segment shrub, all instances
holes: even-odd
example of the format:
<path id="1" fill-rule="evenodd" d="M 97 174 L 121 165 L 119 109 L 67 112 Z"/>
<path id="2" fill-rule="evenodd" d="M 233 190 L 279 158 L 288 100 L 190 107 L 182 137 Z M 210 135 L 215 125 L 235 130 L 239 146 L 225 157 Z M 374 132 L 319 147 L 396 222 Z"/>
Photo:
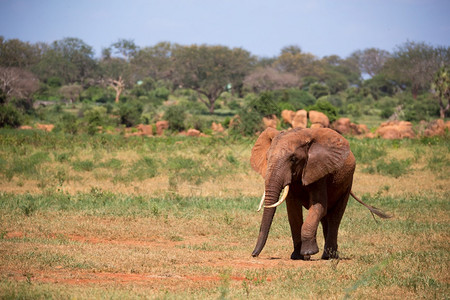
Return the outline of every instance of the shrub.
<path id="1" fill-rule="evenodd" d="M 407 121 L 415 121 L 426 120 L 430 119 L 434 117 L 439 117 L 439 103 L 428 94 L 424 95 L 420 95 L 415 101 L 412 97 L 406 97 L 403 102 L 403 107 L 404 107 L 403 111 L 404 115 L 403 118 Z"/>
<path id="2" fill-rule="evenodd" d="M 170 93 L 170 92 L 167 88 L 163 87 L 159 87 L 149 93 L 150 99 L 154 101 L 151 101 L 156 104 L 162 104 L 162 102 L 168 100 Z"/>
<path id="3" fill-rule="evenodd" d="M 389 118 L 394 112 L 397 105 L 398 107 L 398 99 L 397 99 L 390 97 L 384 97 L 375 102 L 375 107 L 381 110 L 380 115 L 380 117 L 385 118 Z"/>
<path id="4" fill-rule="evenodd" d="M 143 105 L 139 102 L 135 100 L 134 101 L 130 101 L 125 103 L 121 103 L 119 107 L 119 110 L 120 124 L 124 124 L 125 126 L 130 127 L 134 126 L 140 123 L 141 121 L 141 115 L 143 111 Z"/>
<path id="5" fill-rule="evenodd" d="M 252 96 L 248 99 L 248 103 L 237 113 L 239 117 L 234 119 L 231 128 L 231 133 L 235 135 L 252 135 L 259 131 L 263 131 L 264 127 L 262 123 L 262 117 L 274 114 L 279 114 L 280 110 L 280 107 L 276 105 L 273 99 L 273 94 L 270 92 L 264 92 L 258 97 Z"/>
<path id="6" fill-rule="evenodd" d="M 368 91 L 376 100 L 380 98 L 386 96 L 390 96 L 394 94 L 395 88 L 393 82 L 387 79 L 384 75 L 378 74 L 371 78 L 364 81 L 363 83 L 363 87 L 368 90 Z"/>
<path id="7" fill-rule="evenodd" d="M 298 110 L 303 109 L 308 106 L 312 105 L 316 102 L 316 98 L 312 95 L 306 91 L 292 88 L 290 89 L 274 91 L 274 96 L 275 100 L 280 104 L 277 105 L 283 109 L 290 109 L 286 107 L 292 107 L 291 110 Z"/>
<path id="8" fill-rule="evenodd" d="M 92 107 L 84 112 L 84 117 L 87 122 L 88 128 L 88 133 L 92 135 L 93 134 L 94 134 L 98 131 L 98 127 L 100 126 L 104 126 L 106 122 L 107 118 L 107 117 L 106 113 L 107 109 L 103 107 Z"/>
<path id="9" fill-rule="evenodd" d="M 0 105 L 0 127 L 10 127 L 14 128 L 19 127 L 22 123 L 23 121 L 23 117 L 19 110 L 14 107 L 13 105 L 9 104 L 5 105 Z"/>
<path id="10" fill-rule="evenodd" d="M 61 87 L 63 82 L 61 78 L 54 76 L 53 77 L 49 77 L 46 81 L 47 85 L 51 87 Z"/>
<path id="11" fill-rule="evenodd" d="M 113 102 L 114 100 L 114 95 L 112 91 L 98 86 L 91 86 L 85 90 L 81 93 L 81 100 L 86 100 L 101 103 Z"/>
<path id="12" fill-rule="evenodd" d="M 259 114 L 260 117 L 268 116 L 273 114 L 277 115 L 281 114 L 278 106 L 276 105 L 275 100 L 274 94 L 271 92 L 262 92 L 258 97 L 250 98 L 250 100 L 247 105 L 246 108 L 254 111 Z"/>
<path id="13" fill-rule="evenodd" d="M 326 96 L 330 94 L 329 88 L 325 84 L 317 83 L 313 83 L 309 86 L 308 90 L 310 94 L 311 94 L 317 99 L 323 96 Z"/>
<path id="14" fill-rule="evenodd" d="M 330 123 L 335 121 L 338 117 L 338 112 L 337 108 L 327 101 L 322 99 L 319 99 L 314 105 L 307 107 L 307 111 L 313 110 L 321 112 L 325 114 L 329 119 Z"/>
<path id="15" fill-rule="evenodd" d="M 56 130 L 59 130 L 69 134 L 75 134 L 78 132 L 79 124 L 78 118 L 74 115 L 69 113 L 63 113 L 59 121 L 56 125 Z"/>
<path id="16" fill-rule="evenodd" d="M 169 122 L 169 128 L 174 131 L 181 131 L 186 129 L 184 122 L 185 118 L 186 120 L 186 115 L 185 110 L 182 106 L 178 105 L 171 105 L 173 106 L 169 106 L 165 113 L 163 118 Z"/>
<path id="17" fill-rule="evenodd" d="M 349 103 L 346 107 L 346 113 L 351 115 L 354 117 L 359 117 L 362 115 L 362 111 L 361 106 L 359 103 Z"/>

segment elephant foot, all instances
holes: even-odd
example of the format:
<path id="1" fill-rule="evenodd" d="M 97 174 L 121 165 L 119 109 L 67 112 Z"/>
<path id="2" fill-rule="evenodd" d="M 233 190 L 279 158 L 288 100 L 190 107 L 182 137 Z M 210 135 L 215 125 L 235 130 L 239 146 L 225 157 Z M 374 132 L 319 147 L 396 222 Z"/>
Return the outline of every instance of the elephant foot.
<path id="1" fill-rule="evenodd" d="M 309 256 L 315 254 L 319 252 L 319 249 L 315 238 L 310 240 L 306 240 L 302 241 L 301 249 L 300 254 L 304 256 Z"/>
<path id="2" fill-rule="evenodd" d="M 322 256 L 321 259 L 324 260 L 334 259 L 338 259 L 339 257 L 338 251 L 336 250 L 329 249 L 324 251 Z"/>
<path id="3" fill-rule="evenodd" d="M 310 260 L 310 256 L 308 255 L 303 255 L 299 253 L 301 252 L 293 250 L 295 251 L 291 254 L 291 259 L 294 260 Z"/>

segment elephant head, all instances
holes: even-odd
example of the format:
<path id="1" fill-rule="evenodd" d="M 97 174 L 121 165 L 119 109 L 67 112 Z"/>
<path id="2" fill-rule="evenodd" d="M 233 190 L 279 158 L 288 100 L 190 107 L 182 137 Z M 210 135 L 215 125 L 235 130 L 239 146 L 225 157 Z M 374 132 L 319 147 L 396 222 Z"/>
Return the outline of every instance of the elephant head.
<path id="1" fill-rule="evenodd" d="M 326 128 L 308 129 L 295 129 L 288 131 L 280 132 L 272 128 L 268 128 L 258 138 L 252 150 L 250 162 L 253 169 L 262 175 L 265 181 L 264 206 L 264 210 L 257 243 L 252 255 L 257 257 L 265 245 L 276 208 L 286 197 L 287 191 L 279 202 L 279 197 L 284 188 L 291 186 L 298 188 L 306 188 L 337 172 L 344 164 L 350 152 L 349 142 L 340 135 L 334 131 Z"/>

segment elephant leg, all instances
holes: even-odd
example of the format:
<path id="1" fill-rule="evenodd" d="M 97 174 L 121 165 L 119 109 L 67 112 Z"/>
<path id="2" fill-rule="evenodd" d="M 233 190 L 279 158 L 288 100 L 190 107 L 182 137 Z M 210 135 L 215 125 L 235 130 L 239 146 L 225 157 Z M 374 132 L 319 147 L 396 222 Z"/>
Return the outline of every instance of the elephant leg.
<path id="1" fill-rule="evenodd" d="M 293 241 L 294 249 L 293 253 L 291 255 L 291 259 L 295 260 L 304 259 L 304 256 L 300 254 L 301 246 L 301 230 L 303 222 L 302 205 L 299 199 L 296 197 L 289 195 L 286 199 L 286 204 L 289 222 Z"/>
<path id="2" fill-rule="evenodd" d="M 350 188 L 347 193 L 342 196 L 338 201 L 335 206 L 332 210 L 328 212 L 327 216 L 322 220 L 322 224 L 324 229 L 325 242 L 323 256 L 322 254 L 322 259 L 338 259 L 338 243 L 337 245 L 338 230 L 348 201 Z"/>
<path id="3" fill-rule="evenodd" d="M 301 233 L 301 248 L 300 255 L 312 255 L 318 253 L 319 251 L 316 240 L 317 229 L 320 221 L 327 213 L 327 197 L 326 180 L 322 179 L 314 184 L 309 193 L 309 199 L 310 205 L 306 219 L 302 226 Z"/>

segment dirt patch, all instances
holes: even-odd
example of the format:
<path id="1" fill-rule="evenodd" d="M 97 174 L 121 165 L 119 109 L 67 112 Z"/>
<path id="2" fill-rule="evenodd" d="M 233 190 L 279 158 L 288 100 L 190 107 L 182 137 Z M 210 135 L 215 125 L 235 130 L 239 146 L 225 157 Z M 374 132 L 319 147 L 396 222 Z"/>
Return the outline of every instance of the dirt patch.
<path id="1" fill-rule="evenodd" d="M 81 285 L 94 284 L 98 285 L 107 284 L 126 284 L 130 283 L 137 284 L 148 284 L 157 281 L 163 281 L 166 283 L 178 283 L 183 284 L 183 282 L 190 281 L 195 283 L 210 282 L 219 282 L 224 280 L 241 281 L 247 280 L 253 281 L 243 276 L 233 276 L 197 275 L 160 274 L 143 274 L 115 273 L 101 272 L 101 273 L 64 270 L 49 270 L 45 271 L 35 270 L 29 270 L 25 272 L 21 272 L 16 270 L 0 270 L 10 280 L 46 283 L 53 283 L 75 285 Z M 271 281 L 271 278 L 266 278 L 265 281 Z"/>

